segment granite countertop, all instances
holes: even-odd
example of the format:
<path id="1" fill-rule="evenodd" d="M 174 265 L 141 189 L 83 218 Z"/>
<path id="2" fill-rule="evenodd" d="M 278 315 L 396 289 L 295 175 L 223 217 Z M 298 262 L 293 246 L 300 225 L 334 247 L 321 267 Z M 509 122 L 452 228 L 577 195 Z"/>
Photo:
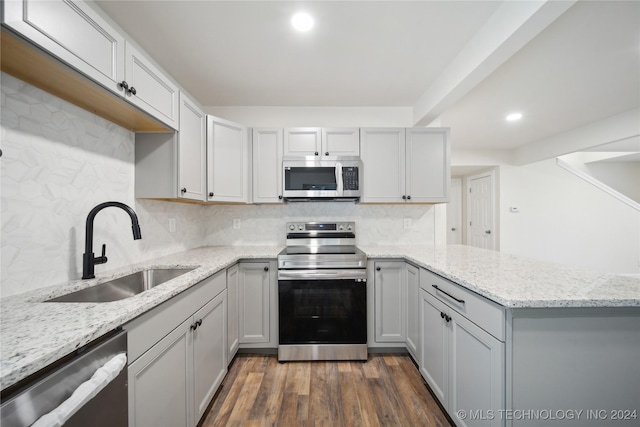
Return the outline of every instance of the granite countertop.
<path id="1" fill-rule="evenodd" d="M 140 315 L 215 273 L 232 265 L 241 259 L 275 259 L 284 246 L 232 246 L 199 248 L 110 271 L 106 274 L 96 273 L 96 280 L 78 280 L 0 299 L 0 388 L 4 389 L 53 362 Z M 43 301 L 141 270 L 154 267 L 170 267 L 174 268 L 199 267 L 189 272 L 135 296 L 123 300 L 104 303 L 43 303 Z"/>
<path id="2" fill-rule="evenodd" d="M 232 265 L 240 259 L 275 259 L 283 246 L 230 246 L 199 248 L 110 271 L 92 280 L 79 280 L 0 299 L 0 387 L 4 389 L 84 345 L 131 320 L 215 273 Z M 640 279 L 586 271 L 466 246 L 358 246 L 371 258 L 402 259 L 428 269 L 508 308 L 593 307 L 640 307 Z M 43 301 L 150 267 L 199 267 L 192 271 L 143 293 L 123 300 L 106 303 L 43 303 Z"/>
<path id="3" fill-rule="evenodd" d="M 463 245 L 435 246 L 358 246 L 371 258 L 401 258 L 418 266 L 424 267 L 435 273 L 467 288 L 507 308 L 619 307 L 640 307 L 640 278 L 596 272 L 528 258 Z"/>

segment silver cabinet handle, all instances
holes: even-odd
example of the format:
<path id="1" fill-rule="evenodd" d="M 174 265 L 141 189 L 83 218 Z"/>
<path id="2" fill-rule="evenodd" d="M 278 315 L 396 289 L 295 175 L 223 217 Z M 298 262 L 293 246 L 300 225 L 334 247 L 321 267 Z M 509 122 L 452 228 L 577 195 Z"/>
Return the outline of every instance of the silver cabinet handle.
<path id="1" fill-rule="evenodd" d="M 434 288 L 438 291 L 443 293 L 453 299 L 459 303 L 464 304 L 465 302 L 465 301 L 454 296 L 440 288 L 435 284 L 431 286 Z"/>

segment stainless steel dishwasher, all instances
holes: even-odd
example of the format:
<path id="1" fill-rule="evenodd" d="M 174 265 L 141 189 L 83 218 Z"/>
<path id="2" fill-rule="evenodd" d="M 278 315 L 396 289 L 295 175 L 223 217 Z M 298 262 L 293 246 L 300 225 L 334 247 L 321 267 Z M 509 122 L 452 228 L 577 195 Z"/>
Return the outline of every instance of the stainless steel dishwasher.
<path id="1" fill-rule="evenodd" d="M 3 427 L 46 426 L 58 426 L 73 427 L 77 426 L 112 427 L 128 426 L 127 364 L 126 358 L 127 348 L 126 331 L 118 330 L 110 333 L 77 350 L 52 367 L 46 368 L 7 390 L 9 395 L 3 391 L 0 413 L 0 423 Z"/>

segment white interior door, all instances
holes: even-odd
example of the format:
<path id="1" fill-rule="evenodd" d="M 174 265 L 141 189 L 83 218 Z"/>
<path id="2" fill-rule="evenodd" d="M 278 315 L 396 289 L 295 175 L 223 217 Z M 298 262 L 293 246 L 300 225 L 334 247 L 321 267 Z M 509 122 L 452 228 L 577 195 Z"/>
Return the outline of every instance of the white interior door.
<path id="1" fill-rule="evenodd" d="M 494 221 L 495 217 L 494 206 L 494 183 L 493 172 L 467 177 L 467 218 L 468 224 L 467 231 L 467 244 L 473 246 L 489 249 L 495 249 L 495 230 Z"/>
<path id="2" fill-rule="evenodd" d="M 449 202 L 446 206 L 447 218 L 447 244 L 462 244 L 462 178 L 452 178 L 450 188 L 450 198 Z"/>

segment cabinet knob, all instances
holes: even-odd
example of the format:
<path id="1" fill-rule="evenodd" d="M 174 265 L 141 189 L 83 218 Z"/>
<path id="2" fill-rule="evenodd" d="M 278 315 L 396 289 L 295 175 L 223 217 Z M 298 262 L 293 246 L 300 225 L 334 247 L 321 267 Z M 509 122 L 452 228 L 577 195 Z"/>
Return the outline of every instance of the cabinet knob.
<path id="1" fill-rule="evenodd" d="M 132 88 L 128 89 L 128 93 L 134 95 L 138 94 L 137 93 L 136 89 L 134 88 L 136 87 L 130 87 Z"/>
<path id="2" fill-rule="evenodd" d="M 317 156 L 319 155 L 319 152 L 316 151 L 314 154 Z"/>
<path id="3" fill-rule="evenodd" d="M 378 266 L 377 268 L 376 266 L 376 271 L 380 271 L 381 269 L 382 268 Z"/>
<path id="4" fill-rule="evenodd" d="M 181 190 L 181 194 L 182 192 L 183 194 L 187 192 L 187 189 L 183 187 Z"/>
<path id="5" fill-rule="evenodd" d="M 266 266 L 262 269 L 266 272 L 269 271 L 269 267 L 267 266 Z"/>
<path id="6" fill-rule="evenodd" d="M 214 195 L 214 193 L 213 192 L 209 192 L 209 197 L 213 197 Z"/>
<path id="7" fill-rule="evenodd" d="M 403 200 L 406 200 L 407 198 L 406 194 L 405 196 L 404 194 L 402 197 Z"/>
<path id="8" fill-rule="evenodd" d="M 325 152 L 325 156 L 329 156 L 329 152 Z"/>
<path id="9" fill-rule="evenodd" d="M 407 200 L 410 200 L 411 198 L 411 197 L 409 194 L 407 197 Z"/>
<path id="10" fill-rule="evenodd" d="M 279 194 L 278 199 L 282 200 L 284 198 L 282 197 L 284 196 L 280 195 Z"/>
<path id="11" fill-rule="evenodd" d="M 485 233 L 487 234 L 491 234 L 491 230 L 486 230 Z"/>
<path id="12" fill-rule="evenodd" d="M 118 87 L 119 89 L 127 91 L 129 88 L 129 86 L 127 82 L 125 81 L 121 81 L 123 82 L 118 83 Z"/>

